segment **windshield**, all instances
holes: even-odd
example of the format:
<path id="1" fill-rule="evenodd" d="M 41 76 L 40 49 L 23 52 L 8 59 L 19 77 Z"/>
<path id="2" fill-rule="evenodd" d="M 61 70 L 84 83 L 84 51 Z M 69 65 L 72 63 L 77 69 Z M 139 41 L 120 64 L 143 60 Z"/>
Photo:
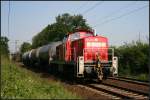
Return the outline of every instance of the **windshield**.
<path id="1" fill-rule="evenodd" d="M 94 36 L 90 33 L 86 32 L 77 32 L 70 35 L 70 40 L 72 41 L 80 39 L 85 37 L 92 36 Z"/>

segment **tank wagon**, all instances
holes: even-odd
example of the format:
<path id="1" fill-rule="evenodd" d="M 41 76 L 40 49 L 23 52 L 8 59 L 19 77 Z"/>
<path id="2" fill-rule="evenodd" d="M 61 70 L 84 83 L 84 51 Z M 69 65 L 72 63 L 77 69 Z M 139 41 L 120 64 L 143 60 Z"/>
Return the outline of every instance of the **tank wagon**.
<path id="1" fill-rule="evenodd" d="M 52 42 L 47 45 L 42 46 L 36 49 L 34 49 L 23 54 L 23 62 L 25 65 L 29 65 L 29 64 L 33 65 L 37 64 L 43 67 L 48 65 L 47 70 L 48 70 L 53 73 L 58 73 L 64 75 L 71 76 L 75 78 L 86 79 L 95 79 L 102 80 L 102 79 L 107 77 L 108 76 L 113 76 L 118 74 L 118 58 L 114 56 L 114 49 L 109 47 L 108 43 L 108 39 L 105 37 L 95 35 L 94 31 L 84 30 L 80 29 L 73 32 L 69 33 L 64 38 L 62 41 Z"/>

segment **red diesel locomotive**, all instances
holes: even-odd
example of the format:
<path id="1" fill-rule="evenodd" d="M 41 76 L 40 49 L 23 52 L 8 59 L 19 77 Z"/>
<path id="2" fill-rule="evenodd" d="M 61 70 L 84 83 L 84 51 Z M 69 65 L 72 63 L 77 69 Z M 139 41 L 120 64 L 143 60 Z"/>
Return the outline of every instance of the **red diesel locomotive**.
<path id="1" fill-rule="evenodd" d="M 62 41 L 52 42 L 49 44 L 27 52 L 23 55 L 23 63 L 27 65 L 33 65 L 37 64 L 43 67 L 48 65 L 47 70 L 51 71 L 50 72 L 64 75 L 71 76 L 77 78 L 82 78 L 87 79 L 85 78 L 92 79 L 96 79 L 101 80 L 106 77 L 112 75 L 117 75 L 118 67 L 118 61 L 117 57 L 114 56 L 114 50 L 113 48 L 109 48 L 108 43 L 108 39 L 105 37 L 95 35 L 93 31 L 85 30 L 77 30 L 73 32 L 66 35 Z"/>

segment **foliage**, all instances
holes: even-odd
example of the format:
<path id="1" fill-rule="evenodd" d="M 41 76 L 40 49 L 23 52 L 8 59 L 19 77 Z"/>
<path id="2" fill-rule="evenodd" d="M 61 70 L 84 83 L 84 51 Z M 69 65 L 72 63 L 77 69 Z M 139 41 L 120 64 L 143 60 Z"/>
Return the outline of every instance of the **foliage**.
<path id="1" fill-rule="evenodd" d="M 2 72 L 1 77 L 1 98 L 4 99 L 61 99 L 69 99 L 73 98 L 76 99 L 78 98 L 76 95 L 69 92 L 58 82 L 50 81 L 40 78 L 40 75 L 37 74 L 27 70 L 27 69 L 21 67 L 17 67 L 16 65 L 11 62 L 10 63 L 7 59 L 3 58 L 2 60 L 2 64 L 1 71 Z"/>
<path id="2" fill-rule="evenodd" d="M 27 51 L 31 49 L 31 44 L 27 42 L 24 42 L 21 46 L 20 51 L 22 54 Z"/>
<path id="3" fill-rule="evenodd" d="M 70 32 L 74 31 L 77 28 L 87 29 L 91 29 L 91 27 L 89 27 L 88 23 L 87 25 L 85 18 L 84 20 L 82 15 L 74 15 L 72 16 L 67 13 L 64 14 L 60 15 L 59 14 L 56 18 L 56 22 L 50 25 L 49 25 L 46 27 L 40 32 L 35 36 L 33 37 L 32 42 L 32 48 L 36 48 L 43 45 L 47 44 L 52 41 L 57 41 L 62 40 L 64 36 Z"/>
<path id="4" fill-rule="evenodd" d="M 143 43 L 139 41 L 135 42 L 134 41 L 131 43 L 127 44 L 127 43 L 124 45 L 117 48 L 115 48 L 115 56 L 116 54 L 119 58 L 119 74 L 126 75 L 139 75 L 143 73 L 148 74 L 148 62 L 149 54 L 148 50 L 149 52 L 149 47 L 148 43 Z"/>
<path id="5" fill-rule="evenodd" d="M 7 37 L 3 37 L 2 35 L 1 40 L 1 46 L 0 50 L 2 55 L 8 56 L 9 53 L 8 42 L 9 41 Z"/>
<path id="6" fill-rule="evenodd" d="M 137 79 L 142 80 L 149 80 L 149 75 L 147 74 L 140 74 L 136 76 Z"/>

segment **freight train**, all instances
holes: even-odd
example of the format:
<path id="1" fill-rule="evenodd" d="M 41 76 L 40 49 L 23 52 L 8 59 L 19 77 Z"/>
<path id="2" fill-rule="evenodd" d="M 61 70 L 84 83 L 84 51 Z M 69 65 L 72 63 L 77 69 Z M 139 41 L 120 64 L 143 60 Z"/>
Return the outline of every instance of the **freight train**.
<path id="1" fill-rule="evenodd" d="M 108 39 L 105 37 L 96 35 L 94 31 L 88 30 L 78 29 L 77 31 L 71 32 L 66 35 L 62 41 L 52 42 L 47 45 L 42 46 L 36 49 L 33 49 L 29 51 L 24 53 L 22 57 L 22 60 L 25 65 L 30 65 L 34 66 L 39 65 L 44 68 L 45 66 L 49 72 L 50 73 L 55 73 L 68 76 L 71 76 L 75 78 L 82 79 L 96 79 L 101 81 L 109 76 L 113 76 L 118 74 L 118 59 L 114 54 L 114 50 L 113 48 L 109 48 L 108 43 Z"/>

